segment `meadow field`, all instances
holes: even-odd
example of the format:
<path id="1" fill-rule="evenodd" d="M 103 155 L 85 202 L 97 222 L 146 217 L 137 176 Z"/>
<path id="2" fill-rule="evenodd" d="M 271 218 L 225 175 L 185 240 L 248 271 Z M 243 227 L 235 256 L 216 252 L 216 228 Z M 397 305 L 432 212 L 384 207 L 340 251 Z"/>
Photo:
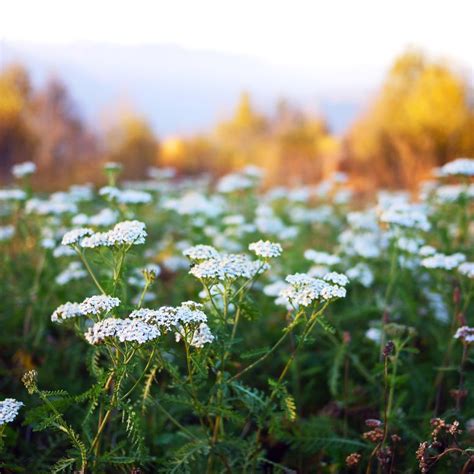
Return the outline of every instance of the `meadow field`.
<path id="1" fill-rule="evenodd" d="M 144 181 L 121 181 L 121 165 L 111 162 L 104 166 L 104 186 L 76 185 L 54 193 L 35 192 L 30 184 L 36 165 L 26 162 L 12 168 L 16 184 L 0 189 L 0 309 L 2 328 L 0 335 L 0 471 L 6 473 L 80 472 L 85 473 L 341 473 L 474 472 L 474 354 L 473 286 L 474 271 L 474 159 L 458 158 L 433 171 L 433 178 L 411 193 L 380 191 L 368 199 L 353 192 L 343 172 L 311 186 L 262 188 L 263 170 L 252 165 L 219 178 L 208 175 L 177 177 L 172 168 L 150 168 Z"/>

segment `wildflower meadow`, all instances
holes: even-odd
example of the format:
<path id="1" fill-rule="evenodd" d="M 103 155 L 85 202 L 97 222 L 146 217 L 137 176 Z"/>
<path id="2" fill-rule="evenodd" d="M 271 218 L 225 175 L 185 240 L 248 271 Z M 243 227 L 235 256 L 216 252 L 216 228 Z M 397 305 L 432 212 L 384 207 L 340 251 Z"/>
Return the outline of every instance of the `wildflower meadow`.
<path id="1" fill-rule="evenodd" d="M 354 192 L 344 173 L 337 172 L 323 182 L 297 187 L 264 187 L 264 170 L 252 165 L 220 178 L 208 175 L 178 176 L 172 168 L 149 168 L 147 181 L 121 180 L 122 165 L 110 162 L 104 166 L 104 187 L 80 184 L 49 194 L 34 190 L 30 182 L 36 166 L 29 162 L 13 166 L 14 185 L 0 189 L 0 310 L 2 326 L 0 352 L 0 472 L 5 473 L 364 473 L 474 473 L 474 284 L 474 159 L 458 158 L 433 171 L 432 180 L 421 183 L 416 193 L 380 191 L 370 197 Z"/>

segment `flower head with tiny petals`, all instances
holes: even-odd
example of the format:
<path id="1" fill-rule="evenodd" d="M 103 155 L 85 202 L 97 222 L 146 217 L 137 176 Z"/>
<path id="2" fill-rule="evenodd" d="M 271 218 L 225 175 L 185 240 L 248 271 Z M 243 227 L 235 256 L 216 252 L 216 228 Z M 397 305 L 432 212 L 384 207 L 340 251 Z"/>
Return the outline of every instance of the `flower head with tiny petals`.
<path id="1" fill-rule="evenodd" d="M 12 398 L 8 398 L 0 402 L 0 426 L 1 426 L 7 423 L 13 422 L 17 416 L 20 409 L 24 404 L 20 401 L 18 401 Z"/>
<path id="2" fill-rule="evenodd" d="M 119 298 L 114 297 L 106 295 L 95 295 L 85 299 L 79 306 L 80 311 L 85 315 L 96 315 L 106 313 L 119 306 L 121 302 Z"/>
<path id="3" fill-rule="evenodd" d="M 267 240 L 267 241 L 260 240 L 260 241 L 249 244 L 249 250 L 253 251 L 257 256 L 265 259 L 279 257 L 282 252 L 282 246 L 278 243 L 273 243 Z"/>

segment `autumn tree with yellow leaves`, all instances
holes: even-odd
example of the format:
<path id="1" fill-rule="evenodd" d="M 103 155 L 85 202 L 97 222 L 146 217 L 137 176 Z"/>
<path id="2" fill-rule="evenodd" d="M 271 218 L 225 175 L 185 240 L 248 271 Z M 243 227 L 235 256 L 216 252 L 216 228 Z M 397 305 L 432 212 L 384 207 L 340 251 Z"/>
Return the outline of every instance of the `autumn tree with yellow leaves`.
<path id="1" fill-rule="evenodd" d="M 444 60 L 431 60 L 418 51 L 408 51 L 395 61 L 379 93 L 366 113 L 355 124 L 347 137 L 348 164 L 353 174 L 364 177 L 365 181 L 377 185 L 388 185 L 413 187 L 434 168 L 457 156 L 468 155 L 474 153 L 474 112 L 471 93 L 466 79 Z"/>

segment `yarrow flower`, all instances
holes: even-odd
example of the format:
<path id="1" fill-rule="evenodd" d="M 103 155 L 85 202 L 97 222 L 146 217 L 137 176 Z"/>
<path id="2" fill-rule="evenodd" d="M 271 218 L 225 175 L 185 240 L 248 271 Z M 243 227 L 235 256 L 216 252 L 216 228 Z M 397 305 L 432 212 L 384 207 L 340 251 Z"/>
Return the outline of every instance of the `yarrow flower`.
<path id="1" fill-rule="evenodd" d="M 191 260 L 197 262 L 214 258 L 219 258 L 220 254 L 215 248 L 209 245 L 197 245 L 186 249 L 183 251 L 183 255 L 187 257 Z"/>
<path id="2" fill-rule="evenodd" d="M 422 207 L 418 205 L 403 203 L 395 203 L 381 213 L 380 218 L 381 222 L 401 227 L 417 229 L 427 232 L 431 229 L 431 225 Z"/>
<path id="3" fill-rule="evenodd" d="M 290 285 L 283 289 L 280 293 L 281 297 L 285 298 L 293 304 L 299 306 L 309 307 L 314 301 L 323 300 L 329 301 L 338 298 L 342 298 L 346 296 L 346 289 L 338 285 L 333 285 L 322 279 L 312 277 L 306 274 L 298 273 L 286 276 L 286 280 Z M 335 277 L 340 274 L 328 274 L 330 279 L 334 278 L 340 281 L 345 281 L 341 276 Z"/>
<path id="4" fill-rule="evenodd" d="M 84 312 L 82 311 L 79 303 L 74 303 L 68 302 L 61 305 L 55 310 L 51 316 L 51 321 L 60 323 L 68 319 L 79 317 L 84 315 Z"/>
<path id="5" fill-rule="evenodd" d="M 234 281 L 240 278 L 250 279 L 269 268 L 267 264 L 263 264 L 258 261 L 251 261 L 246 255 L 238 254 L 225 254 L 218 257 L 208 259 L 192 267 L 189 273 L 199 279 L 210 281 L 221 281 L 225 280 Z"/>
<path id="6" fill-rule="evenodd" d="M 119 298 L 113 297 L 106 295 L 95 295 L 85 299 L 79 306 L 80 311 L 85 315 L 97 315 L 102 313 L 106 313 L 119 306 L 121 302 Z"/>
<path id="7" fill-rule="evenodd" d="M 95 233 L 82 239 L 80 245 L 85 248 L 93 248 L 105 246 L 105 247 L 144 244 L 147 235 L 146 226 L 143 222 L 134 220 L 132 221 L 124 221 L 115 225 L 113 229 L 107 232 L 103 232 Z"/>
<path id="8" fill-rule="evenodd" d="M 24 404 L 20 401 L 18 401 L 12 398 L 8 398 L 0 402 L 0 426 L 1 426 L 7 423 L 13 422 L 17 416 L 20 409 Z"/>
<path id="9" fill-rule="evenodd" d="M 463 275 L 469 278 L 474 278 L 474 262 L 465 262 L 458 266 L 458 272 Z"/>
<path id="10" fill-rule="evenodd" d="M 62 239 L 61 244 L 65 246 L 78 244 L 84 237 L 92 235 L 95 232 L 89 228 L 78 228 L 67 232 Z"/>
<path id="11" fill-rule="evenodd" d="M 323 280 L 330 282 L 343 287 L 348 286 L 346 285 L 350 282 L 347 276 L 343 274 L 335 272 L 330 272 L 323 277 Z"/>
<path id="12" fill-rule="evenodd" d="M 212 343 L 215 338 L 211 331 L 209 327 L 206 323 L 201 323 L 198 327 L 196 331 L 193 332 L 191 342 L 190 340 L 190 345 L 197 348 L 202 348 L 205 344 Z"/>
<path id="13" fill-rule="evenodd" d="M 23 190 L 19 189 L 0 189 L 0 201 L 21 201 L 26 199 L 27 195 Z"/>
<path id="14" fill-rule="evenodd" d="M 99 195 L 104 196 L 111 201 L 114 201 L 120 204 L 146 204 L 152 202 L 152 195 L 144 191 L 136 190 L 132 189 L 124 190 L 119 189 L 113 186 L 107 186 L 99 189 Z"/>
<path id="15" fill-rule="evenodd" d="M 463 326 L 459 328 L 458 329 L 454 336 L 454 338 L 459 339 L 466 343 L 473 343 L 474 341 L 474 327 Z"/>
<path id="16" fill-rule="evenodd" d="M 146 323 L 138 319 L 129 319 L 107 318 L 94 324 L 84 335 L 86 339 L 90 344 L 94 345 L 102 343 L 106 338 L 116 338 L 121 342 L 134 342 L 142 344 L 155 339 L 160 336 L 160 331 L 156 326 Z"/>
<path id="17" fill-rule="evenodd" d="M 316 251 L 312 249 L 309 249 L 304 252 L 305 259 L 309 260 L 316 264 L 330 266 L 339 264 L 341 260 L 339 256 L 328 254 L 330 253 L 320 251 Z"/>
<path id="18" fill-rule="evenodd" d="M 30 161 L 28 161 L 13 166 L 11 171 L 15 178 L 20 179 L 24 177 L 29 176 L 35 173 L 36 169 L 36 164 Z"/>
<path id="19" fill-rule="evenodd" d="M 146 308 L 142 308 L 134 311 L 130 314 L 129 318 L 133 320 L 137 320 L 158 328 L 160 332 L 174 331 L 177 343 L 184 337 L 190 345 L 197 348 L 202 348 L 204 344 L 210 343 L 215 339 L 207 324 L 207 317 L 203 311 L 203 305 L 192 301 L 187 301 L 176 307 L 165 306 L 155 310 Z"/>
<path id="20" fill-rule="evenodd" d="M 446 255 L 441 253 L 437 253 L 429 257 L 425 258 L 421 261 L 421 265 L 426 268 L 431 269 L 440 269 L 451 270 L 459 266 L 466 258 L 464 254 L 460 253 L 456 253 L 451 255 Z"/>
<path id="21" fill-rule="evenodd" d="M 9 240 L 13 237 L 15 233 L 15 229 L 14 226 L 10 225 L 5 225 L 7 226 L 0 226 L 0 242 Z"/>
<path id="22" fill-rule="evenodd" d="M 267 240 L 267 241 L 260 240 L 257 242 L 251 243 L 249 246 L 249 250 L 253 251 L 258 257 L 266 258 L 272 258 L 279 257 L 282 252 L 282 246 L 278 243 L 273 243 Z"/>
<path id="23" fill-rule="evenodd" d="M 455 160 L 448 163 L 443 166 L 440 171 L 442 176 L 451 176 L 455 175 L 464 176 L 474 176 L 474 159 L 466 158 L 459 158 Z"/>
<path id="24" fill-rule="evenodd" d="M 55 277 L 55 281 L 58 285 L 63 286 L 71 281 L 75 280 L 79 280 L 87 276 L 87 272 L 82 268 L 82 264 L 80 262 L 74 261 L 68 265 L 68 267 Z"/>

